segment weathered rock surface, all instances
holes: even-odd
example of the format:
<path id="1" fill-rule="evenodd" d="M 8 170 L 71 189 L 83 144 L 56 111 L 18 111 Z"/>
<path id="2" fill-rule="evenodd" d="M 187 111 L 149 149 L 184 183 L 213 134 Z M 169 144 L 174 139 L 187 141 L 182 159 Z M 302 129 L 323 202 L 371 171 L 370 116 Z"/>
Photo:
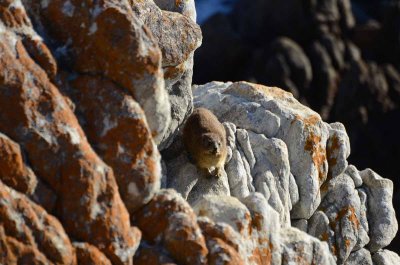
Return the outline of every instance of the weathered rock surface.
<path id="1" fill-rule="evenodd" d="M 147 123 L 145 115 L 139 105 L 130 95 L 125 93 L 109 80 L 96 78 L 88 76 L 81 76 L 71 82 L 69 93 L 76 105 L 76 112 L 91 144 L 103 160 L 114 169 L 115 176 L 121 196 L 129 212 L 132 213 L 150 201 L 153 196 L 160 188 L 160 178 L 161 173 L 159 153 L 151 135 L 151 131 Z"/>
<path id="2" fill-rule="evenodd" d="M 157 44 L 157 41 L 134 13 L 128 0 L 120 1 L 109 0 L 97 2 L 85 1 L 48 1 L 42 2 L 27 0 L 23 2 L 28 8 L 29 12 L 34 19 L 35 26 L 44 33 L 60 44 L 55 50 L 58 56 L 69 64 L 77 73 L 95 75 L 109 79 L 119 86 L 126 88 L 143 109 L 149 119 L 149 125 L 157 143 L 160 142 L 170 122 L 170 106 L 167 93 L 165 89 L 161 65 L 161 54 Z"/>
<path id="3" fill-rule="evenodd" d="M 369 227 L 370 241 L 367 247 L 371 252 L 375 252 L 384 247 L 388 246 L 395 236 L 398 230 L 398 225 L 392 203 L 393 189 L 393 185 L 392 181 L 381 177 L 371 170 L 367 168 L 366 170 L 359 172 L 363 180 L 363 187 L 365 190 L 367 197 L 367 216 Z"/>
<path id="4" fill-rule="evenodd" d="M 7 187 L 0 180 L 0 263 L 5 264 L 77 264 L 74 249 L 60 222 L 54 217 L 46 213 L 44 209 L 33 203 L 25 196 Z"/>
<path id="5" fill-rule="evenodd" d="M 281 184 L 283 189 L 288 188 L 289 174 L 292 173 L 298 186 L 300 198 L 297 204 L 293 205 L 292 218 L 309 218 L 315 210 L 320 201 L 319 188 L 327 178 L 328 164 L 326 156 L 326 143 L 330 133 L 318 114 L 300 104 L 291 94 L 276 88 L 271 88 L 244 82 L 239 82 L 231 85 L 228 83 L 224 84 L 212 83 L 194 88 L 194 99 L 196 107 L 206 107 L 213 111 L 221 121 L 231 122 L 242 128 L 255 133 L 262 134 L 269 138 L 277 138 L 282 140 L 281 147 L 288 152 L 288 157 L 282 156 L 289 160 L 285 172 L 280 178 L 287 178 Z M 283 201 L 282 205 L 287 205 L 289 201 L 285 198 L 281 198 Z M 259 173 L 266 174 L 265 169 Z M 271 161 L 273 166 L 277 161 Z M 290 173 L 287 169 L 290 164 Z M 277 167 L 282 170 L 282 165 Z M 268 148 L 263 148 L 267 152 Z"/>
<path id="6" fill-rule="evenodd" d="M 377 265 L 386 265 L 397 264 L 400 262 L 400 258 L 399 255 L 394 252 L 387 250 L 381 250 L 377 252 L 372 256 L 373 263 Z"/>
<path id="7" fill-rule="evenodd" d="M 78 264 L 97 265 L 111 265 L 111 262 L 106 258 L 102 252 L 101 252 L 95 247 L 86 243 L 74 243 L 73 245 L 75 248 Z"/>
<path id="8" fill-rule="evenodd" d="M 136 224 L 143 233 L 143 239 L 153 245 L 158 245 L 167 251 L 173 259 L 182 264 L 206 264 L 208 250 L 206 246 L 204 238 L 198 225 L 196 219 L 196 215 L 184 199 L 173 190 L 162 190 L 155 196 L 151 202 L 141 209 L 133 216 L 133 223 Z"/>
<path id="9" fill-rule="evenodd" d="M 0 264 L 235 264 L 240 265 L 283 264 L 398 264 L 398 255 L 382 248 L 389 246 L 398 228 L 392 204 L 393 184 L 370 170 L 361 171 L 347 162 L 350 152 L 349 136 L 341 123 L 324 123 L 320 116 L 294 99 L 293 95 L 282 90 L 244 82 L 232 83 L 211 83 L 194 88 L 194 99 L 192 92 L 193 52 L 201 44 L 201 34 L 195 19 L 194 1 L 146 0 L 142 1 L 8 0 L 0 3 Z M 212 110 L 223 123 L 227 132 L 228 158 L 221 178 L 206 178 L 190 161 L 181 141 L 180 128 L 194 107 L 204 106 Z M 282 58 L 290 69 L 288 77 L 297 86 L 311 86 L 311 66 L 304 52 L 288 39 L 282 39 L 276 43 L 276 59 Z M 333 23 L 341 23 L 343 29 L 352 28 L 351 16 L 343 18 L 349 5 L 345 0 L 315 6 L 322 24 L 328 28 Z M 319 42 L 331 59 L 331 65 L 338 71 L 345 71 L 343 43 L 337 42 L 330 28 Z M 383 81 L 382 75 L 392 76 L 391 82 L 396 82 L 395 74 L 390 69 L 373 78 L 370 88 Z M 356 64 L 363 72 L 372 73 L 377 69 L 373 64 Z"/>

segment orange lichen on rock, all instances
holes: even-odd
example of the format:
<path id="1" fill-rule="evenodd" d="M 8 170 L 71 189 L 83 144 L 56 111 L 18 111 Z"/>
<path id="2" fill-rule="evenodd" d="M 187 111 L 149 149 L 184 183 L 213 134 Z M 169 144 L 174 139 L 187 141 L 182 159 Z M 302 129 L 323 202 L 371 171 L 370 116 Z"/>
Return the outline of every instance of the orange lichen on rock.
<path id="1" fill-rule="evenodd" d="M 143 233 L 143 238 L 151 244 L 161 244 L 163 248 L 167 250 L 172 258 L 181 264 L 206 264 L 208 251 L 204 237 L 196 220 L 196 216 L 192 209 L 182 197 L 172 190 L 162 190 L 145 206 L 136 212 L 132 217 L 134 224 L 138 226 Z"/>
<path id="2" fill-rule="evenodd" d="M 46 213 L 44 209 L 33 203 L 24 195 L 16 192 L 6 186 L 0 180 L 0 264 L 76 264 L 76 258 L 74 250 L 69 239 L 62 226 L 56 218 Z"/>
<path id="3" fill-rule="evenodd" d="M 305 145 L 305 150 L 310 152 L 311 156 L 312 156 L 312 160 L 315 166 L 318 171 L 318 175 L 320 183 L 321 184 L 325 182 L 327 174 L 326 161 L 326 150 L 322 145 L 321 140 L 321 136 L 315 134 L 311 131 L 309 131 L 308 137 L 307 137 Z"/>

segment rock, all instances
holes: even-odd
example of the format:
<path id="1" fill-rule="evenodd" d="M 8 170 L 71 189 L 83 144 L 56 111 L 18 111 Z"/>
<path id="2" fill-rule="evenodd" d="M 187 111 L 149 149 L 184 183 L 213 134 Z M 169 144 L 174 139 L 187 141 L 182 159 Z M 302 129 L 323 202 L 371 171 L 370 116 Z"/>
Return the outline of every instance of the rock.
<path id="1" fill-rule="evenodd" d="M 293 228 L 289 228 L 282 230 L 280 234 L 281 238 L 282 258 L 282 264 L 296 264 L 300 259 L 302 263 L 307 264 L 336 264 L 335 260 L 332 255 L 329 251 L 327 244 L 316 239 L 297 229 Z"/>
<path id="2" fill-rule="evenodd" d="M 351 165 L 350 165 L 346 168 L 345 173 L 348 175 L 352 178 L 356 188 L 361 187 L 363 183 L 362 179 L 359 173 L 359 172 L 355 166 Z"/>
<path id="3" fill-rule="evenodd" d="M 388 65 L 384 67 L 385 76 L 389 86 L 389 94 L 392 101 L 398 104 L 400 100 L 400 74 L 393 65 Z"/>
<path id="4" fill-rule="evenodd" d="M 291 200 L 289 194 L 289 182 L 290 174 L 289 157 L 287 147 L 283 141 L 275 138 L 269 139 L 262 135 L 249 132 L 249 137 L 251 145 L 257 161 L 252 172 L 256 191 L 264 195 L 268 202 L 280 215 L 280 222 L 282 226 L 290 226 L 290 216 Z"/>
<path id="5" fill-rule="evenodd" d="M 190 18 L 174 12 L 168 12 L 160 10 L 152 1 L 146 0 L 145 1 L 133 2 L 133 10 L 143 22 L 150 30 L 154 36 L 162 52 L 162 65 L 163 67 L 180 65 L 189 59 L 193 51 L 201 45 L 202 37 L 200 27 Z"/>
<path id="6" fill-rule="evenodd" d="M 291 202 L 292 207 L 289 209 L 291 210 L 293 206 L 299 202 L 299 192 L 298 187 L 296 183 L 295 179 L 292 173 L 290 173 L 289 178 L 289 190 Z"/>
<path id="7" fill-rule="evenodd" d="M 251 170 L 255 164 L 255 158 L 253 152 L 251 148 L 248 134 L 246 130 L 242 129 L 236 130 L 236 126 L 231 123 L 224 123 L 225 128 L 227 135 L 228 146 L 232 153 L 231 158 L 226 160 L 228 161 L 225 167 L 228 178 L 231 195 L 239 199 L 247 197 L 250 193 L 255 191 L 255 188 L 253 186 L 253 179 L 251 175 Z"/>
<path id="8" fill-rule="evenodd" d="M 251 71 L 255 74 L 255 79 L 259 82 L 280 87 L 292 93 L 297 98 L 299 98 L 299 90 L 302 90 L 303 94 L 307 91 L 313 77 L 311 63 L 301 47 L 294 41 L 285 37 L 281 37 L 271 42 L 269 49 L 259 56 L 256 56 L 254 70 Z"/>
<path id="9" fill-rule="evenodd" d="M 67 102 L 57 89 L 49 80 L 46 73 L 31 59 L 18 36 L 10 31 L 0 33 L 0 46 L 2 70 L 0 72 L 0 131 L 18 143 L 24 151 L 32 169 L 57 195 L 57 215 L 67 233 L 76 240 L 87 242 L 99 248 L 113 262 L 117 264 L 129 264 L 130 256 L 125 254 L 135 252 L 139 239 L 131 235 L 128 213 L 120 198 L 112 171 L 93 151 Z"/>
<path id="10" fill-rule="evenodd" d="M 161 252 L 161 251 L 154 247 L 144 247 L 144 246 L 139 248 L 135 255 L 134 262 L 135 265 L 146 265 L 153 264 L 172 265 L 176 265 L 176 263 L 169 257 L 162 253 Z"/>
<path id="11" fill-rule="evenodd" d="M 164 149 L 170 145 L 177 134 L 177 130 L 191 113 L 193 110 L 191 88 L 193 69 L 193 52 L 201 45 L 202 39 L 201 31 L 196 22 L 196 13 L 193 0 L 189 1 L 178 1 L 164 0 L 150 1 L 147 0 L 139 2 L 137 1 L 133 2 L 133 10 L 149 28 L 155 37 L 162 52 L 162 65 L 164 72 L 165 84 L 169 97 L 171 105 L 171 124 L 167 129 L 161 141 L 160 149 Z M 162 10 L 174 11 L 168 12 Z"/>
<path id="12" fill-rule="evenodd" d="M 308 221 L 304 219 L 298 219 L 296 220 L 291 220 L 291 226 L 296 228 L 302 231 L 307 233 L 308 231 Z"/>
<path id="13" fill-rule="evenodd" d="M 154 1 L 160 9 L 170 11 L 177 12 L 186 16 L 192 19 L 192 21 L 196 22 L 196 11 L 195 4 L 194 0 L 185 1 L 179 0 L 178 1 L 172 0 L 156 0 Z"/>
<path id="14" fill-rule="evenodd" d="M 383 249 L 385 250 L 381 250 L 372 255 L 373 264 L 376 265 L 392 265 L 397 264 L 400 262 L 400 258 L 399 255 L 394 252 L 387 250 Z"/>
<path id="15" fill-rule="evenodd" d="M 370 169 L 367 169 L 359 173 L 363 180 L 363 187 L 365 190 L 367 197 L 367 216 L 369 227 L 369 231 L 370 241 L 367 247 L 373 253 L 384 247 L 388 246 L 395 236 L 398 230 L 398 225 L 392 203 L 393 189 L 393 181 L 381 177 Z"/>
<path id="16" fill-rule="evenodd" d="M 207 264 L 207 258 L 208 250 L 204 238 L 196 221 L 196 215 L 190 207 L 179 194 L 172 190 L 161 190 L 148 204 L 135 213 L 132 217 L 133 223 L 139 227 L 143 234 L 143 238 L 149 243 L 162 246 L 177 263 L 181 264 Z"/>
<path id="17" fill-rule="evenodd" d="M 170 122 L 170 106 L 167 93 L 165 89 L 161 66 L 161 52 L 157 45 L 157 38 L 154 38 L 148 29 L 144 28 L 142 23 L 134 13 L 130 4 L 127 0 L 122 1 L 109 0 L 99 3 L 83 2 L 73 0 L 68 2 L 68 9 L 64 8 L 65 1 L 60 0 L 40 3 L 35 1 L 23 0 L 38 28 L 45 30 L 45 34 L 57 41 L 59 45 L 55 50 L 60 57 L 67 61 L 76 72 L 84 74 L 95 75 L 111 80 L 120 86 L 126 88 L 143 109 L 149 121 L 149 125 L 157 143 L 161 141 Z"/>
<path id="18" fill-rule="evenodd" d="M 307 99 L 310 104 L 314 110 L 318 110 L 321 114 L 323 119 L 328 119 L 331 109 L 335 102 L 335 98 L 337 91 L 337 85 L 338 74 L 335 69 L 333 65 L 332 60 L 328 52 L 324 46 L 318 41 L 314 41 L 307 50 L 310 62 L 312 66 L 313 77 L 314 77 L 310 86 L 309 93 Z"/>
<path id="19" fill-rule="evenodd" d="M 232 227 L 223 223 L 219 223 L 215 224 L 209 219 L 205 217 L 200 217 L 198 221 L 206 240 L 207 246 L 210 250 L 208 257 L 208 264 L 232 264 L 237 265 L 246 264 L 243 259 L 243 255 L 239 254 L 239 249 L 241 246 L 240 236 L 232 229 Z"/>
<path id="20" fill-rule="evenodd" d="M 328 178 L 334 178 L 338 176 L 343 173 L 346 169 L 348 165 L 347 159 L 350 154 L 350 141 L 345 129 L 344 125 L 340 123 L 334 123 L 329 125 L 330 134 L 327 145 L 327 149 L 328 168 L 329 166 L 328 174 Z"/>
<path id="21" fill-rule="evenodd" d="M 73 245 L 75 248 L 76 253 L 78 262 L 78 264 L 97 265 L 111 265 L 111 262 L 106 258 L 102 252 L 101 252 L 95 247 L 89 244 L 85 243 L 74 243 Z"/>
<path id="22" fill-rule="evenodd" d="M 3 264 L 51 264 L 76 264 L 76 258 L 74 250 L 69 238 L 58 220 L 54 217 L 46 213 L 44 209 L 33 203 L 25 196 L 7 187 L 0 180 L 0 253 L 1 251 L 0 262 Z"/>
<path id="23" fill-rule="evenodd" d="M 247 237 L 249 234 L 249 230 L 248 228 L 251 223 L 251 218 L 249 210 L 237 199 L 233 197 L 227 196 L 207 196 L 200 200 L 193 206 L 195 212 L 199 217 L 204 216 L 209 218 L 215 222 L 223 222 L 230 225 L 237 232 L 243 237 Z"/>
<path id="24" fill-rule="evenodd" d="M 179 156 L 172 160 L 167 162 L 167 170 L 168 174 L 167 179 L 167 187 L 172 188 L 179 192 L 185 200 L 186 199 L 193 206 L 198 200 L 207 195 L 230 195 L 230 190 L 227 176 L 224 170 L 221 177 L 209 177 L 204 175 L 204 173 L 188 160 L 188 156 L 186 151 Z"/>
<path id="25" fill-rule="evenodd" d="M 193 98 L 191 88 L 192 79 L 193 71 L 193 59 L 191 58 L 186 70 L 178 81 L 173 81 L 168 85 L 167 83 L 166 87 L 171 105 L 171 123 L 166 132 L 162 142 L 159 146 L 160 151 L 161 150 L 165 149 L 171 145 L 175 138 L 179 133 L 180 128 L 193 111 Z"/>
<path id="26" fill-rule="evenodd" d="M 364 190 L 362 189 L 358 189 L 357 191 L 360 199 L 360 214 L 359 219 L 360 223 L 359 230 L 359 237 L 357 242 L 353 249 L 354 251 L 360 249 L 364 247 L 369 243 L 370 239 L 369 234 L 368 236 L 369 230 L 369 226 L 367 218 L 367 196 Z"/>
<path id="27" fill-rule="evenodd" d="M 76 104 L 76 112 L 90 143 L 103 160 L 113 168 L 120 194 L 130 214 L 150 201 L 160 188 L 161 170 L 160 155 L 152 138 L 152 134 L 143 111 L 137 102 L 128 94 L 123 92 L 109 80 L 95 78 L 88 76 L 82 76 L 71 82 L 70 96 Z"/>
<path id="28" fill-rule="evenodd" d="M 251 195 L 243 199 L 242 201 L 250 211 L 251 217 L 250 235 L 253 242 L 252 247 L 249 247 L 252 253 L 249 258 L 250 262 L 253 262 L 257 264 L 281 264 L 281 260 L 282 250 L 280 244 L 281 240 L 279 232 L 281 224 L 279 223 L 280 217 L 278 213 L 270 206 L 265 198 L 259 193 L 252 193 Z"/>
<path id="29" fill-rule="evenodd" d="M 367 243 L 369 239 L 367 233 L 359 233 L 363 228 L 360 223 L 361 215 L 360 211 L 361 207 L 361 202 L 352 180 L 348 175 L 342 174 L 326 183 L 322 189 L 323 191 L 322 196 L 323 198 L 319 208 L 324 214 L 324 218 L 316 217 L 309 220 L 309 233 L 313 235 L 313 231 L 310 227 L 316 226 L 320 228 L 313 230 L 318 233 L 314 235 L 322 240 L 327 241 L 333 254 L 337 257 L 338 264 L 343 264 L 347 259 L 359 240 L 361 235 L 366 236 L 366 238 L 361 240 L 366 241 L 363 245 Z M 318 221 L 322 219 L 324 222 Z"/>
<path id="30" fill-rule="evenodd" d="M 27 166 L 20 148 L 20 146 L 5 135 L 0 133 L 0 179 L 3 183 L 17 191 L 29 196 L 33 193 L 36 188 L 38 180 L 36 176 L 31 169 Z"/>
<path id="31" fill-rule="evenodd" d="M 325 181 L 327 174 L 326 143 L 328 138 L 328 129 L 318 114 L 300 104 L 291 94 L 278 89 L 242 82 L 232 84 L 228 83 L 224 84 L 214 82 L 194 88 L 194 107 L 204 107 L 210 109 L 220 120 L 234 123 L 249 131 L 280 139 L 286 144 L 289 156 L 290 170 L 294 176 L 299 189 L 300 201 L 293 207 L 291 218 L 296 219 L 308 219 L 316 209 L 320 201 L 319 187 Z M 264 131 L 259 128 L 266 128 Z"/>
<path id="32" fill-rule="evenodd" d="M 371 254 L 368 250 L 364 249 L 361 249 L 357 251 L 350 254 L 349 258 L 346 261 L 346 265 L 357 265 L 361 264 L 366 265 L 370 265 L 374 264 L 372 262 Z"/>

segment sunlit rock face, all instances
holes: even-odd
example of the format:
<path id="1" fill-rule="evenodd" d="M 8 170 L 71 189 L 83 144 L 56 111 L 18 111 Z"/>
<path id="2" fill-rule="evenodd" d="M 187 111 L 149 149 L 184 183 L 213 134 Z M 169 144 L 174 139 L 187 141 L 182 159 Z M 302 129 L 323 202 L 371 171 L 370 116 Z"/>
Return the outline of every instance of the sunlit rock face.
<path id="1" fill-rule="evenodd" d="M 147 264 L 235 264 L 239 265 L 290 264 L 398 264 L 400 257 L 387 249 L 398 228 L 392 203 L 393 184 L 370 169 L 360 171 L 346 161 L 350 153 L 349 138 L 342 123 L 325 123 L 318 114 L 295 99 L 292 94 L 275 87 L 267 87 L 247 82 L 227 83 L 213 82 L 192 88 L 193 54 L 202 41 L 193 1 L 145 1 L 0 0 L 0 264 Z M 191 160 L 182 144 L 181 129 L 186 119 L 196 107 L 204 107 L 212 111 L 224 125 L 227 138 L 228 156 L 220 177 L 206 177 Z"/>

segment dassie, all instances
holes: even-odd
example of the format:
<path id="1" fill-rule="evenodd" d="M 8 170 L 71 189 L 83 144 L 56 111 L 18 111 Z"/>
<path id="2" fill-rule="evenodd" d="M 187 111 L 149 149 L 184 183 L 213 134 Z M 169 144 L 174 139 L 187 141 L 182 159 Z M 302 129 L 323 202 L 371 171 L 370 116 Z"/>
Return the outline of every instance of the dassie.
<path id="1" fill-rule="evenodd" d="M 219 177 L 222 176 L 223 168 L 227 157 L 226 132 L 224 126 L 220 123 L 215 115 L 210 111 L 204 108 L 197 108 L 188 119 L 183 130 L 183 141 L 187 151 L 192 161 L 196 164 L 198 168 L 206 171 L 207 175 Z"/>

